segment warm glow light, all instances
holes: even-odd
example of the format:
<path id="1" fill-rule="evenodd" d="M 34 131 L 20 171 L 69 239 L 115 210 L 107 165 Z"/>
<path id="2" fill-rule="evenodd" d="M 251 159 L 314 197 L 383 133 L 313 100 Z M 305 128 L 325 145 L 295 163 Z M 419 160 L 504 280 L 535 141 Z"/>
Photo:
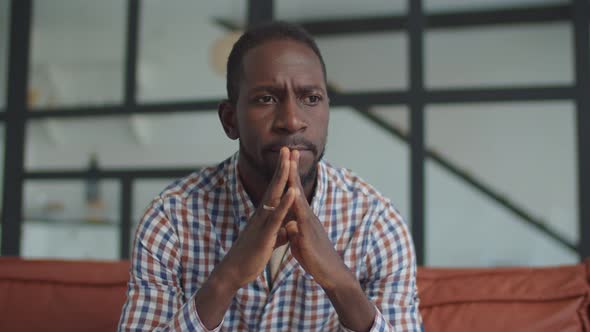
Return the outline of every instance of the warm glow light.
<path id="1" fill-rule="evenodd" d="M 227 59 L 232 48 L 234 43 L 238 40 L 242 33 L 237 31 L 235 32 L 230 32 L 226 34 L 222 37 L 217 39 L 213 44 L 210 50 L 210 63 L 214 71 L 221 76 L 226 76 L 226 65 Z"/>

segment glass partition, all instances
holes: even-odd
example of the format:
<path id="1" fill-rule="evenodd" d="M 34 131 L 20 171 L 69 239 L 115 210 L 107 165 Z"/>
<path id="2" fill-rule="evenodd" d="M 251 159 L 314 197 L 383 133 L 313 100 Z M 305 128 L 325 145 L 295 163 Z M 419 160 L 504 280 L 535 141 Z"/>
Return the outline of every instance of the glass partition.
<path id="1" fill-rule="evenodd" d="M 132 116 L 68 119 L 48 119 L 29 121 L 27 129 L 26 170 L 71 169 L 86 169 L 94 156 L 100 168 L 132 168 L 193 167 L 216 163 L 228 157 L 237 150 L 237 143 L 226 137 L 215 111 L 209 112 L 198 112 Z"/>
<path id="2" fill-rule="evenodd" d="M 347 18 L 370 17 L 388 15 L 404 15 L 407 11 L 407 1 L 395 1 L 373 0 L 362 1 L 350 0 L 341 0 L 336 3 L 324 1 L 302 0 L 274 0 L 274 7 L 275 17 L 282 20 L 295 21 L 322 20 L 326 20 L 342 18 Z"/>
<path id="3" fill-rule="evenodd" d="M 407 35 L 401 32 L 391 33 L 356 34 L 339 36 L 319 36 L 316 40 L 324 58 L 326 64 L 328 83 L 334 90 L 345 92 L 396 90 L 404 90 L 408 86 Z"/>
<path id="4" fill-rule="evenodd" d="M 118 104 L 122 102 L 123 88 L 127 6 L 125 1 L 113 0 L 94 1 L 90 0 L 54 0 L 52 1 L 34 1 L 31 43 L 31 54 L 29 74 L 29 106 L 34 109 L 44 109 L 111 104 Z"/>
<path id="5" fill-rule="evenodd" d="M 393 135 L 382 126 L 391 126 L 399 123 L 401 127 L 407 128 L 407 108 L 398 106 L 380 106 L 370 111 L 371 115 L 375 115 L 381 124 L 377 124 L 374 120 L 370 120 L 356 109 L 340 107 L 331 109 L 330 122 L 326 152 L 326 159 L 337 166 L 350 169 L 391 200 L 396 208 L 400 211 L 406 222 L 410 225 L 409 172 L 409 146 L 406 137 Z"/>
<path id="6" fill-rule="evenodd" d="M 513 212 L 512 206 L 528 215 L 574 247 L 579 242 L 578 223 L 576 131 L 574 105 L 569 102 L 524 103 L 509 103 L 434 105 L 428 106 L 426 116 L 427 146 L 466 175 L 474 179 L 483 187 L 499 196 L 507 204 L 501 204 L 476 186 L 437 162 L 429 159 L 426 165 L 426 256 L 428 265 L 446 266 L 544 265 L 574 263 L 578 260 L 577 253 Z"/>
<path id="7" fill-rule="evenodd" d="M 566 0 L 472 0 L 468 1 L 446 0 L 425 0 L 423 5 L 426 12 L 455 12 L 469 10 L 484 10 L 503 9 L 522 8 L 557 5 L 568 5 L 570 2 Z"/>
<path id="8" fill-rule="evenodd" d="M 439 29 L 425 31 L 425 83 L 428 88 L 439 88 L 443 89 L 455 87 L 469 88 L 478 87 L 504 87 L 561 84 L 574 84 L 573 65 L 573 37 L 571 23 L 557 23 L 527 24 L 454 29 Z"/>
<path id="9" fill-rule="evenodd" d="M 21 248 L 21 256 L 31 258 L 104 259 L 118 259 L 119 255 L 120 239 L 119 213 L 120 209 L 120 187 L 118 182 L 113 180 L 99 181 L 95 179 L 86 180 L 30 180 L 25 182 L 23 197 L 23 221 Z"/>
<path id="10" fill-rule="evenodd" d="M 174 100 L 216 99 L 225 98 L 225 63 L 233 44 L 243 27 L 245 16 L 245 1 L 218 0 L 214 1 L 192 1 L 176 0 L 170 1 L 148 0 L 142 2 L 142 15 L 140 32 L 139 59 L 137 70 L 137 83 L 138 101 L 143 102 L 160 102 Z"/>

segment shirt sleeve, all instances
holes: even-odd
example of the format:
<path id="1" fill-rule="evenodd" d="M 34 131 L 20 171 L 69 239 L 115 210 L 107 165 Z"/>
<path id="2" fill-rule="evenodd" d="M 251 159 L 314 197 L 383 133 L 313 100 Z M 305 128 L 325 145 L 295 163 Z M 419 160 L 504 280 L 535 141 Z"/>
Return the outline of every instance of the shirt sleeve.
<path id="1" fill-rule="evenodd" d="M 367 270 L 366 279 L 360 281 L 368 297 L 376 306 L 376 316 L 370 331 L 378 331 L 415 332 L 422 331 L 422 322 L 419 310 L 419 302 L 416 284 L 416 263 L 413 245 L 409 231 L 402 218 L 392 206 L 386 206 L 384 210 L 373 220 L 370 232 L 370 240 L 365 259 L 365 265 Z"/>
<path id="2" fill-rule="evenodd" d="M 128 284 L 127 297 L 119 323 L 118 331 L 219 331 L 223 322 L 213 330 L 207 330 L 198 315 L 193 295 L 185 302 L 180 275 L 181 268 L 178 236 L 164 210 L 164 205 L 161 198 L 156 198 L 144 215 L 137 230 L 131 262 L 130 279 Z"/>

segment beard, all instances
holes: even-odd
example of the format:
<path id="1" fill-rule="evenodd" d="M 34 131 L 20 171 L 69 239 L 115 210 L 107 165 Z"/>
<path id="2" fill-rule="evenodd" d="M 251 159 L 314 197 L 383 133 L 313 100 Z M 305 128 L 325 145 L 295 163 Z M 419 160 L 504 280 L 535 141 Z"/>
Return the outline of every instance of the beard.
<path id="1" fill-rule="evenodd" d="M 243 145 L 241 139 L 239 142 L 239 152 L 249 164 L 253 166 L 253 169 L 257 170 L 258 174 L 269 183 L 271 182 L 275 172 L 276 164 L 274 167 L 268 163 L 258 161 Z M 311 182 L 316 180 L 317 174 L 317 168 L 319 161 L 323 158 L 325 151 L 325 146 L 319 154 L 315 145 L 310 144 L 309 149 L 312 152 L 314 159 L 308 169 L 301 172 L 301 169 L 299 175 L 301 179 L 302 185 L 304 187 Z"/>

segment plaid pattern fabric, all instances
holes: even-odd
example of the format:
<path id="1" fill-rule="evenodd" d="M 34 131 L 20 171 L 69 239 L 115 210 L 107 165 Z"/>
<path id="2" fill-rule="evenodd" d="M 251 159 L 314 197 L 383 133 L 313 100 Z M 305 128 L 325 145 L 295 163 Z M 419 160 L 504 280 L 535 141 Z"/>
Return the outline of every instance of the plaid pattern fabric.
<path id="1" fill-rule="evenodd" d="M 193 296 L 231 247 L 255 209 L 242 186 L 237 173 L 237 153 L 217 166 L 205 169 L 181 179 L 171 185 L 155 198 L 145 213 L 138 227 L 133 250 L 127 298 L 119 325 L 119 331 L 169 330 L 180 331 L 206 331 L 198 316 Z M 355 273 L 363 289 L 378 311 L 371 331 L 421 331 L 421 324 L 415 280 L 416 267 L 412 241 L 408 230 L 401 217 L 388 200 L 380 195 L 377 191 L 347 170 L 335 168 L 322 160 L 319 164 L 318 180 L 311 206 L 346 265 Z M 217 330 L 226 331 L 332 331 L 345 330 L 325 293 L 288 252 L 270 291 L 264 272 L 253 282 L 238 291 Z"/>

